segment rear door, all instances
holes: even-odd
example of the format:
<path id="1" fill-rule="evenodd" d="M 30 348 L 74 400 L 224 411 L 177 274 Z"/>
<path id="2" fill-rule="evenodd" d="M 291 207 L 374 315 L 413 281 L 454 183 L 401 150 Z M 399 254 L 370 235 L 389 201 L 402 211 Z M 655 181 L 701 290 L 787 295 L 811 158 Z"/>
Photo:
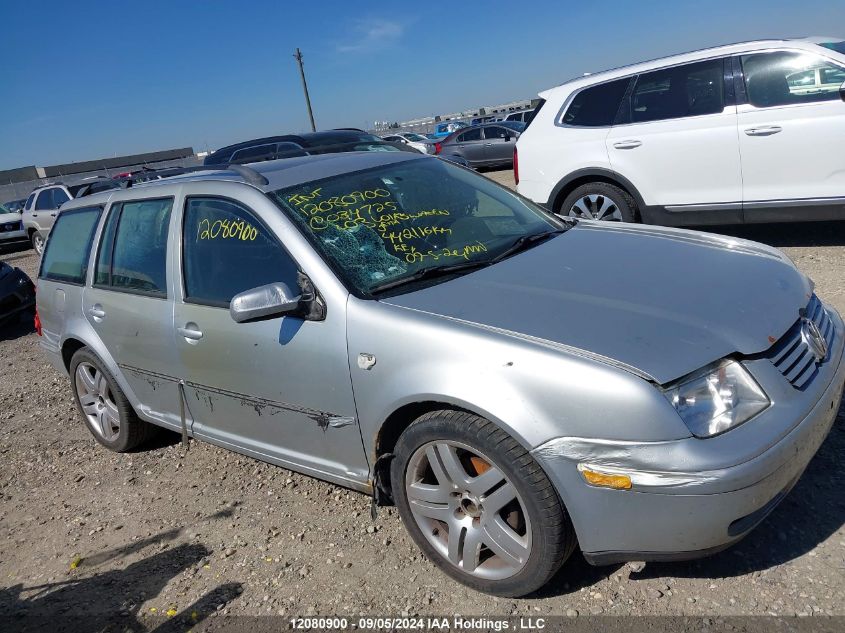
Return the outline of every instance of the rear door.
<path id="1" fill-rule="evenodd" d="M 484 165 L 487 161 L 487 157 L 484 145 L 485 141 L 482 136 L 482 132 L 481 128 L 473 128 L 457 135 L 452 143 L 443 149 L 457 150 L 457 152 L 473 165 Z"/>
<path id="2" fill-rule="evenodd" d="M 744 211 L 748 220 L 776 219 L 778 213 L 813 213 L 813 208 L 831 204 L 831 199 L 839 198 L 839 207 L 845 212 L 845 153 L 842 148 L 845 137 L 845 106 L 838 90 L 845 80 L 845 65 L 823 56 L 796 50 L 749 54 L 736 57 L 737 75 L 744 74 L 744 84 L 739 84 L 741 103 L 738 107 L 739 140 L 742 162 Z"/>
<path id="3" fill-rule="evenodd" d="M 512 162 L 513 158 L 513 152 L 518 135 L 515 131 L 502 126 L 486 126 L 483 130 L 485 141 L 485 157 L 488 163 L 494 163 L 499 164 Z"/>
<path id="4" fill-rule="evenodd" d="M 141 411 L 161 424 L 175 428 L 180 427 L 177 363 L 173 326 L 172 284 L 168 276 L 168 242 L 170 234 L 174 197 L 147 197 L 112 203 L 108 212 L 99 243 L 92 286 L 86 288 L 83 295 L 84 315 L 119 367 L 128 384 L 139 400 Z"/>
<path id="5" fill-rule="evenodd" d="M 612 168 L 633 183 L 648 204 L 669 207 L 669 211 L 700 210 L 703 205 L 725 212 L 724 222 L 741 222 L 742 179 L 736 125 L 736 109 L 732 97 L 732 83 L 725 79 L 730 68 L 729 60 L 717 58 L 670 67 L 640 74 L 624 103 L 620 116 L 621 124 L 614 125 L 605 141 Z"/>

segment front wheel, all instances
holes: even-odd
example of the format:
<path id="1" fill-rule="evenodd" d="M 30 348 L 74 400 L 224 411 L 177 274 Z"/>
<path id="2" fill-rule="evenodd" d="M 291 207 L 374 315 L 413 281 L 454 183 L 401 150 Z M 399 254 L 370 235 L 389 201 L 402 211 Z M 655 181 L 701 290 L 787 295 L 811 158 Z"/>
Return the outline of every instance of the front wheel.
<path id="1" fill-rule="evenodd" d="M 629 194 L 618 187 L 604 182 L 592 182 L 578 187 L 566 197 L 557 213 L 561 215 L 583 219 L 623 222 L 635 222 L 637 209 L 635 201 Z"/>
<path id="2" fill-rule="evenodd" d="M 427 557 L 451 577 L 477 590 L 501 596 L 516 597 L 536 591 L 551 578 L 575 548 L 574 529 L 554 487 L 529 453 L 511 437 L 492 423 L 470 413 L 458 411 L 437 411 L 420 417 L 399 437 L 391 470 L 392 493 L 403 522 L 414 540 Z"/>

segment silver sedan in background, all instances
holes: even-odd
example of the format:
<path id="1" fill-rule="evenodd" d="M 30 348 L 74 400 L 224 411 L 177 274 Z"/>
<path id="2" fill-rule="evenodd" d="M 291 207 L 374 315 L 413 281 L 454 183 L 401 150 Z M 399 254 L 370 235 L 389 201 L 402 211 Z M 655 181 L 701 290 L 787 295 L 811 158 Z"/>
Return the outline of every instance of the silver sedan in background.
<path id="1" fill-rule="evenodd" d="M 506 167 L 512 165 L 515 146 L 521 132 L 520 124 L 491 123 L 473 126 L 456 131 L 435 144 L 435 154 L 446 157 L 452 155 L 459 156 L 467 161 L 472 168 L 488 167 Z"/>

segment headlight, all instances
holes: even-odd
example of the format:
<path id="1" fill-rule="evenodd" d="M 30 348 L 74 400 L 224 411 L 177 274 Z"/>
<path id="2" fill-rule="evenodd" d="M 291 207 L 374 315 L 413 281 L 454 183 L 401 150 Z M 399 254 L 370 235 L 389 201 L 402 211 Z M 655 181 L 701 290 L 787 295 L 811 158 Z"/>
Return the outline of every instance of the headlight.
<path id="1" fill-rule="evenodd" d="M 720 365 L 708 373 L 693 378 L 666 390 L 665 394 L 693 435 L 700 438 L 712 437 L 740 425 L 764 410 L 770 405 L 770 401 L 758 384 L 741 364 L 730 360 Z"/>

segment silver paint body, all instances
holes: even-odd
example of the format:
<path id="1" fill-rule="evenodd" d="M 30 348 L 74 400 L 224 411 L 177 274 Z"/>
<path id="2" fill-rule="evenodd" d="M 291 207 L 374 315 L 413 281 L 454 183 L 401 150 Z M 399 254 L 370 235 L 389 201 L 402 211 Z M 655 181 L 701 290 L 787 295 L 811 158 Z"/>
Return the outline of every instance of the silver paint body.
<path id="1" fill-rule="evenodd" d="M 763 506 L 798 477 L 831 428 L 845 379 L 843 321 L 827 306 L 836 332 L 829 356 L 806 391 L 795 390 L 768 360 L 752 356 L 765 351 L 795 323 L 812 292 L 811 284 L 780 251 L 755 243 L 676 229 L 583 222 L 563 234 L 500 263 L 427 288 L 375 301 L 351 295 L 295 226 L 263 193 L 323 177 L 392 162 L 435 158 L 395 153 L 362 153 L 288 159 L 253 166 L 270 180 L 267 186 L 247 185 L 235 174 L 219 171 L 174 178 L 70 201 L 67 208 L 167 196 L 174 197 L 167 267 L 167 300 L 91 287 L 94 261 L 105 214 L 98 227 L 85 287 L 39 279 L 37 305 L 43 326 L 42 346 L 58 369 L 66 371 L 60 352 L 71 338 L 86 344 L 102 359 L 142 418 L 174 430 L 180 429 L 178 381 L 185 380 L 188 430 L 194 437 L 368 493 L 372 488 L 372 470 L 382 424 L 402 406 L 422 402 L 466 409 L 490 419 L 532 452 L 557 488 L 573 520 L 582 550 L 589 554 L 620 552 L 620 558 L 702 550 L 731 543 L 727 525 Z M 251 209 L 279 238 L 326 302 L 325 321 L 304 321 L 287 317 L 236 324 L 227 309 L 184 303 L 179 235 L 186 195 L 231 197 Z M 727 356 L 740 359 L 773 401 L 769 409 L 739 427 L 707 440 L 694 438 L 658 387 Z M 633 490 L 623 491 L 588 486 L 577 470 L 578 463 L 632 474 Z"/>

